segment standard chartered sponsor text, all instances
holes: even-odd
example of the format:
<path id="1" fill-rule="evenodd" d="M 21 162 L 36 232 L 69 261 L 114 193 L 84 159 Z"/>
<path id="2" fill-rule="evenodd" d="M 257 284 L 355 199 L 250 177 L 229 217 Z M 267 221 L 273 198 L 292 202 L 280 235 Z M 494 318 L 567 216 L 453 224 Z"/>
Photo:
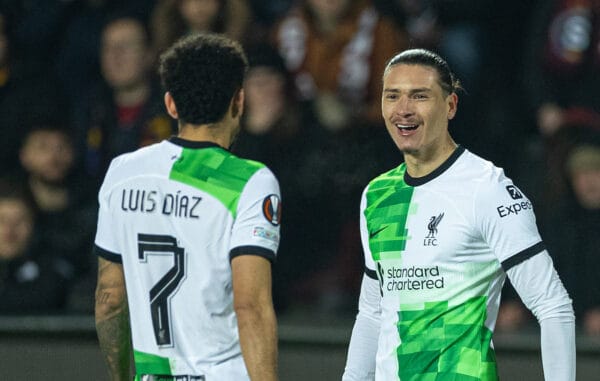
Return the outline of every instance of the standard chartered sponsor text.
<path id="1" fill-rule="evenodd" d="M 386 287 L 387 291 L 420 290 L 440 289 L 444 287 L 444 277 L 440 275 L 439 268 L 438 266 L 426 267 L 419 267 L 413 266 L 408 268 L 396 267 L 388 268 L 386 272 Z"/>

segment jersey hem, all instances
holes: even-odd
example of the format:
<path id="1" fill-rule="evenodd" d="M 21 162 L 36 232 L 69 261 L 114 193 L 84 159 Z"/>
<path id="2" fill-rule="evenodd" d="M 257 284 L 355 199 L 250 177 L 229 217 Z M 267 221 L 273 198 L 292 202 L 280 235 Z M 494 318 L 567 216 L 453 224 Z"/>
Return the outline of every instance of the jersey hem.
<path id="1" fill-rule="evenodd" d="M 111 262 L 118 263 L 122 264 L 122 258 L 120 254 L 114 253 L 109 251 L 102 248 L 97 245 L 94 245 L 93 250 L 94 254 L 107 260 Z"/>
<path id="2" fill-rule="evenodd" d="M 245 255 L 253 255 L 262 257 L 268 260 L 269 262 L 274 263 L 275 259 L 275 252 L 266 248 L 258 246 L 240 246 L 231 250 L 229 256 L 230 262 L 234 258 L 238 256 Z"/>
<path id="3" fill-rule="evenodd" d="M 501 265 L 504 271 L 506 272 L 513 267 L 536 255 L 540 253 L 546 249 L 544 243 L 540 241 L 536 244 L 518 253 L 503 261 L 502 261 Z"/>

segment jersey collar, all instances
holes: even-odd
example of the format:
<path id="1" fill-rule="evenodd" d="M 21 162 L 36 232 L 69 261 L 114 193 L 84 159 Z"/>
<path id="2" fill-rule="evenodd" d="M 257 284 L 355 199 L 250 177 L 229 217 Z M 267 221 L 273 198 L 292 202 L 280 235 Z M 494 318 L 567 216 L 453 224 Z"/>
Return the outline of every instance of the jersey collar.
<path id="1" fill-rule="evenodd" d="M 465 148 L 459 145 L 446 161 L 444 162 L 437 168 L 426 176 L 416 178 L 409 175 L 407 171 L 405 171 L 404 176 L 404 180 L 407 185 L 412 186 L 417 186 L 422 185 L 434 179 L 439 176 L 449 168 L 451 167 L 465 150 Z"/>
<path id="2" fill-rule="evenodd" d="M 196 141 L 188 140 L 181 138 L 177 136 L 171 136 L 168 141 L 184 148 L 198 149 L 205 148 L 219 148 L 226 149 L 213 142 L 207 141 Z"/>

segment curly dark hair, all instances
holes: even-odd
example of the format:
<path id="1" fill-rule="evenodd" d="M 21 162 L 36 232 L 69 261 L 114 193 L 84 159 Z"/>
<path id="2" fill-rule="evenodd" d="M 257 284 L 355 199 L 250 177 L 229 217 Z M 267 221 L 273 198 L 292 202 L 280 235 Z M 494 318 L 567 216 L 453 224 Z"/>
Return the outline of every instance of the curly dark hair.
<path id="1" fill-rule="evenodd" d="M 219 34 L 211 33 L 194 34 L 179 40 L 160 57 L 159 71 L 162 83 L 166 91 L 170 92 L 176 105 L 180 123 L 197 125 L 215 123 L 222 119 L 227 111 L 233 97 L 242 87 L 248 64 L 246 54 L 239 43 Z"/>

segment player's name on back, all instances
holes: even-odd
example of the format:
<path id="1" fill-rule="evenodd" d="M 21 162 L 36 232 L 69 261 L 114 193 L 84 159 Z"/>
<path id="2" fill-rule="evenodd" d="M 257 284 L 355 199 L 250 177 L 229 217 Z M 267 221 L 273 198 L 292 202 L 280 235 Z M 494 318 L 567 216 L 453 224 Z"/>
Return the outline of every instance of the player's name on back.
<path id="1" fill-rule="evenodd" d="M 181 190 L 174 193 L 165 193 L 163 194 L 156 190 L 136 189 L 123 189 L 121 195 L 121 210 L 125 212 L 154 213 L 160 213 L 164 215 L 181 218 L 191 218 L 196 219 L 200 218 L 197 208 L 203 198 L 197 196 L 184 194 Z"/>

